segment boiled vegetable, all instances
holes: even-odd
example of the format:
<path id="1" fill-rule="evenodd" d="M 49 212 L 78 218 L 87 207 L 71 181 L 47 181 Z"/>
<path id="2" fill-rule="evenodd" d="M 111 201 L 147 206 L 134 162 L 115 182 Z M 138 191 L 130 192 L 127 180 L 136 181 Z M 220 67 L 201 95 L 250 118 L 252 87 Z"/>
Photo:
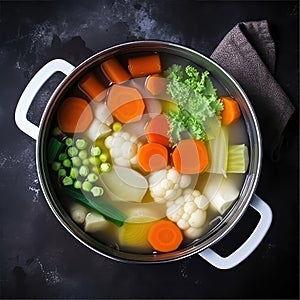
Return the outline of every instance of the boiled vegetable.
<path id="1" fill-rule="evenodd" d="M 48 144 L 47 153 L 47 159 L 48 163 L 53 163 L 57 158 L 58 160 L 59 155 L 65 148 L 65 144 L 57 140 L 56 138 L 52 137 L 51 137 Z"/>
<path id="2" fill-rule="evenodd" d="M 218 98 L 214 87 L 209 77 L 208 71 L 206 71 L 201 74 L 192 66 L 187 66 L 183 72 L 182 66 L 172 65 L 166 72 L 166 77 L 171 80 L 167 86 L 167 90 L 178 105 L 178 112 L 169 112 L 170 132 L 171 138 L 174 143 L 178 142 L 184 132 L 189 132 L 190 135 L 196 139 L 203 140 L 207 139 L 207 135 L 205 129 L 205 123 L 208 118 L 215 116 L 219 116 L 223 108 L 223 104 Z"/>
<path id="3" fill-rule="evenodd" d="M 169 123 L 167 117 L 164 115 L 159 115 L 150 120 L 145 129 L 147 140 L 152 143 L 157 143 L 162 145 L 167 146 L 170 144 L 168 133 L 170 129 Z"/>
<path id="4" fill-rule="evenodd" d="M 108 95 L 107 101 L 107 105 L 114 117 L 116 117 L 120 122 L 124 123 L 137 121 L 142 118 L 145 107 L 143 99 L 141 95 L 136 88 L 129 87 L 115 84 L 111 88 Z"/>
<path id="5" fill-rule="evenodd" d="M 221 97 L 221 100 L 223 104 L 224 108 L 221 114 L 222 118 L 222 124 L 227 126 L 232 124 L 234 123 L 240 118 L 241 114 L 238 103 L 232 98 L 228 96 L 224 97 Z"/>
<path id="6" fill-rule="evenodd" d="M 111 58 L 102 63 L 102 68 L 108 77 L 112 82 L 117 84 L 122 83 L 130 79 L 131 77 L 129 73 L 127 72 L 116 58 Z"/>
<path id="7" fill-rule="evenodd" d="M 86 193 L 82 193 L 72 188 L 68 187 L 64 187 L 63 190 L 71 197 L 75 199 L 89 208 L 103 215 L 104 217 L 112 222 L 118 226 L 122 226 L 126 219 L 126 215 L 118 209 L 103 198 L 99 196 L 100 197 L 94 197 Z"/>
<path id="8" fill-rule="evenodd" d="M 95 141 L 97 139 L 106 135 L 110 132 L 111 132 L 111 128 L 104 123 L 95 118 L 91 123 L 89 127 L 87 128 L 86 133 L 90 140 Z"/>
<path id="9" fill-rule="evenodd" d="M 109 223 L 104 217 L 104 216 L 98 213 L 93 211 L 94 212 L 90 212 L 86 215 L 84 225 L 84 229 L 86 232 L 93 233 L 106 229 L 109 224 Z"/>
<path id="10" fill-rule="evenodd" d="M 136 137 L 122 130 L 115 132 L 109 136 L 105 140 L 105 145 L 108 150 L 109 148 L 110 154 L 114 164 L 118 166 L 126 167 L 137 166 L 137 161 L 136 157 L 138 146 L 139 148 L 139 143 Z"/>
<path id="11" fill-rule="evenodd" d="M 150 227 L 148 234 L 148 241 L 155 250 L 162 252 L 169 252 L 177 249 L 181 243 L 183 239 L 182 233 L 178 226 L 172 222 L 168 220 L 160 220 L 156 222 Z"/>
<path id="12" fill-rule="evenodd" d="M 107 106 L 105 102 L 103 101 L 104 102 L 96 103 L 92 103 L 92 107 L 95 118 L 96 118 L 103 123 L 104 123 L 109 126 L 113 123 L 113 118 L 110 111 Z"/>
<path id="13" fill-rule="evenodd" d="M 192 182 L 192 177 L 189 175 L 181 174 L 176 171 L 174 167 L 169 169 L 165 169 L 155 172 L 151 172 L 148 179 L 149 183 L 149 187 L 150 193 L 156 203 L 165 203 L 173 200 L 182 195 L 183 189 L 187 188 Z"/>
<path id="14" fill-rule="evenodd" d="M 85 218 L 89 211 L 86 206 L 83 205 L 77 202 L 72 201 L 68 201 L 67 204 L 67 209 L 70 214 L 72 219 L 78 224 L 83 224 L 85 220 Z"/>
<path id="15" fill-rule="evenodd" d="M 158 171 L 158 170 L 166 168 L 168 164 L 168 151 L 166 147 L 160 144 L 156 143 L 147 143 L 140 147 L 137 152 L 137 161 L 139 166 L 146 172 Z"/>
<path id="16" fill-rule="evenodd" d="M 247 170 L 249 164 L 249 160 L 248 147 L 244 144 L 240 144 L 238 145 L 230 145 L 228 149 L 228 153 L 227 170 L 225 170 L 229 173 L 245 173 Z"/>
<path id="17" fill-rule="evenodd" d="M 206 221 L 207 214 L 206 211 L 209 205 L 208 199 L 197 190 L 189 189 L 185 189 L 182 196 L 179 197 L 172 201 L 168 202 L 168 206 L 166 214 L 169 219 L 177 224 L 177 225 L 183 232 L 186 237 L 194 239 L 200 236 L 203 230 L 203 227 Z"/>
<path id="18" fill-rule="evenodd" d="M 148 183 L 144 176 L 137 172 L 132 169 L 127 168 L 118 166 L 113 166 L 110 172 L 100 174 L 99 178 L 106 191 L 110 196 L 112 200 L 116 200 L 130 202 L 141 202 L 148 188 Z"/>
<path id="19" fill-rule="evenodd" d="M 89 126 L 93 120 L 93 114 L 88 102 L 80 98 L 74 97 L 69 97 L 61 103 L 58 109 L 57 116 L 58 124 L 60 129 L 65 133 L 77 133 L 84 132 Z"/>
<path id="20" fill-rule="evenodd" d="M 228 131 L 226 127 L 222 126 L 221 130 L 220 130 L 218 135 L 215 139 L 209 140 L 210 152 L 210 164 L 207 170 L 206 171 L 208 172 L 226 175 L 228 158 Z"/>
<path id="21" fill-rule="evenodd" d="M 220 214 L 224 214 L 227 210 L 239 196 L 239 190 L 236 183 L 228 177 L 226 179 L 223 175 L 211 173 L 206 184 L 204 188 L 203 193 L 208 199 L 213 206 Z"/>
<path id="22" fill-rule="evenodd" d="M 173 152 L 171 157 L 175 168 L 179 173 L 188 174 L 196 174 L 201 173 L 205 171 L 209 164 L 209 159 L 207 149 L 205 143 L 201 141 L 197 140 L 189 139 L 185 139 L 187 140 L 182 140 L 178 143 Z"/>
<path id="23" fill-rule="evenodd" d="M 154 74 L 149 76 L 148 76 L 145 82 L 145 86 L 148 91 L 154 96 L 156 96 L 166 91 L 166 88 L 167 80 L 159 74 Z"/>
<path id="24" fill-rule="evenodd" d="M 79 87 L 87 94 L 90 99 L 96 102 L 100 102 L 101 101 L 105 98 L 106 92 L 105 93 L 106 88 L 105 87 L 100 81 L 95 74 L 90 72 L 91 73 L 86 74 L 79 82 Z"/>
<path id="25" fill-rule="evenodd" d="M 148 55 L 136 57 L 129 58 L 128 61 L 128 69 L 132 77 L 140 77 L 147 76 L 151 74 L 160 73 L 162 72 L 162 69 L 159 55 L 157 54 L 151 54 L 153 55 Z"/>
<path id="26" fill-rule="evenodd" d="M 119 241 L 121 245 L 133 251 L 151 251 L 152 248 L 147 239 L 148 233 L 150 228 L 154 223 L 155 219 L 151 217 L 145 216 L 135 216 L 127 219 L 123 226 L 120 228 L 119 235 Z"/>

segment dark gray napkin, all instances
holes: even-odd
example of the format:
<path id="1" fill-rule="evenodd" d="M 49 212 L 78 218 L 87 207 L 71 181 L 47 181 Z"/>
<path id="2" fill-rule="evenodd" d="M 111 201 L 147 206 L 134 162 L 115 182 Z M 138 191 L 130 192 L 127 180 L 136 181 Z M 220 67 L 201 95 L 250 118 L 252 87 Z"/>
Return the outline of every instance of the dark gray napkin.
<path id="1" fill-rule="evenodd" d="M 280 148 L 283 140 L 285 127 L 294 111 L 294 107 L 274 77 L 275 65 L 276 60 L 275 53 L 275 45 L 270 33 L 268 23 L 265 19 L 261 21 L 247 22 L 238 23 L 224 38 L 213 52 L 211 57 L 238 81 L 248 96 L 252 104 L 258 119 L 262 135 L 264 152 L 273 160 L 278 160 L 280 153 Z"/>

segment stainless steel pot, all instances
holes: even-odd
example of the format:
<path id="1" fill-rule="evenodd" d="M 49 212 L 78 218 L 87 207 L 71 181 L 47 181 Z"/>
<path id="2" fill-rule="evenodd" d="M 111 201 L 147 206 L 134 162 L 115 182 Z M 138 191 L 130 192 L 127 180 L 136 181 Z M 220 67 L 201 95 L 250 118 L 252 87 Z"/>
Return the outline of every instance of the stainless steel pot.
<path id="1" fill-rule="evenodd" d="M 27 85 L 20 98 L 15 111 L 15 120 L 18 127 L 28 135 L 37 141 L 36 148 L 36 161 L 39 179 L 45 197 L 52 211 L 64 227 L 79 241 L 94 251 L 105 256 L 119 261 L 132 262 L 153 263 L 174 261 L 194 254 L 198 254 L 214 266 L 221 269 L 228 269 L 234 267 L 249 256 L 259 244 L 267 232 L 272 220 L 272 212 L 268 205 L 254 193 L 260 176 L 262 153 L 262 145 L 259 127 L 254 111 L 247 96 L 234 78 L 213 61 L 201 54 L 186 47 L 170 43 L 158 41 L 138 41 L 126 43 L 109 48 L 94 55 L 76 67 L 61 59 L 52 60 L 39 70 Z M 46 151 L 46 142 L 50 124 L 56 107 L 60 100 L 75 82 L 87 71 L 111 57 L 135 53 L 147 52 L 154 51 L 171 54 L 191 61 L 202 68 L 207 69 L 214 78 L 221 82 L 226 91 L 238 101 L 245 121 L 249 142 L 250 153 L 249 158 L 249 168 L 238 199 L 228 213 L 208 232 L 198 240 L 182 249 L 170 253 L 148 254 L 135 254 L 117 250 L 100 243 L 84 232 L 72 221 L 60 202 L 49 180 L 45 155 Z M 260 217 L 258 224 L 247 240 L 235 251 L 227 257 L 222 257 L 209 247 L 221 240 L 238 222 L 250 205 L 259 213 Z M 61 72 L 67 76 L 58 86 L 49 100 L 38 127 L 27 119 L 27 113 L 35 96 L 47 80 L 56 72 Z"/>

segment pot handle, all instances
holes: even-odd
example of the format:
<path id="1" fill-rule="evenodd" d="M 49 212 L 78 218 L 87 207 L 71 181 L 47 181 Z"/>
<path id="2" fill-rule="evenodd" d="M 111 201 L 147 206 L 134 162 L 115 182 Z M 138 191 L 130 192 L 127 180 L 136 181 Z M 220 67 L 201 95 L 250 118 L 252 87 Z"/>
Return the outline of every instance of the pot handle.
<path id="1" fill-rule="evenodd" d="M 214 251 L 210 247 L 198 253 L 204 259 L 217 268 L 222 269 L 229 269 L 234 267 L 240 263 L 244 260 L 255 250 L 262 240 L 266 234 L 271 224 L 272 218 L 272 212 L 269 206 L 260 198 L 256 195 L 253 195 L 252 200 L 251 198 L 250 206 L 254 208 L 260 215 L 260 219 L 255 229 L 248 238 L 240 247 L 227 257 L 223 257 L 219 255 Z"/>
<path id="2" fill-rule="evenodd" d="M 31 137 L 37 141 L 39 131 L 39 127 L 34 124 L 27 119 L 27 114 L 33 100 L 36 95 L 43 85 L 53 74 L 57 72 L 61 72 L 68 76 L 72 72 L 75 67 L 73 65 L 62 59 L 54 59 L 42 67 L 34 76 L 27 85 L 24 90 L 17 104 L 15 112 L 15 121 L 18 128 Z"/>

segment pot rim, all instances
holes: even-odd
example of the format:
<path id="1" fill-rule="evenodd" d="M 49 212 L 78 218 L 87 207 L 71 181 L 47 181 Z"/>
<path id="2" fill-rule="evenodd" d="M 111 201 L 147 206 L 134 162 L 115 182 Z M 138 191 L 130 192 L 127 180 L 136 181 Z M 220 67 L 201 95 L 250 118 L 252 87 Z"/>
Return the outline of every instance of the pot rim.
<path id="1" fill-rule="evenodd" d="M 81 63 L 67 76 L 62 81 L 58 86 L 50 98 L 47 104 L 40 122 L 40 128 L 36 146 L 36 158 L 37 170 L 40 183 L 47 202 L 51 210 L 63 226 L 70 233 L 83 244 L 95 252 L 109 258 L 120 262 L 143 263 L 160 263 L 173 261 L 185 258 L 194 254 L 201 252 L 219 241 L 234 227 L 243 215 L 248 207 L 252 197 L 255 192 L 261 172 L 262 156 L 262 146 L 261 135 L 258 121 L 251 103 L 246 94 L 235 78 L 234 78 L 218 64 L 201 53 L 185 46 L 169 42 L 154 40 L 145 40 L 121 43 L 98 52 L 85 60 Z M 47 126 L 52 115 L 54 107 L 71 84 L 84 72 L 101 60 L 114 56 L 128 53 L 128 48 L 133 48 L 135 52 L 141 51 L 147 49 L 156 49 L 157 52 L 165 50 L 174 51 L 178 54 L 184 54 L 197 59 L 196 65 L 201 61 L 206 61 L 213 70 L 222 74 L 224 80 L 235 88 L 240 97 L 239 101 L 243 104 L 242 108 L 245 121 L 251 121 L 246 124 L 251 151 L 249 158 L 249 170 L 251 165 L 255 172 L 247 174 L 240 194 L 243 195 L 242 200 L 238 199 L 227 213 L 222 221 L 206 233 L 203 237 L 183 248 L 169 253 L 149 254 L 140 254 L 121 251 L 104 245 L 94 239 L 82 230 L 78 230 L 79 226 L 73 222 L 69 215 L 64 210 L 60 201 L 56 199 L 53 187 L 49 181 L 45 165 L 47 165 L 44 156 L 45 149 L 44 144 L 45 136 L 47 136 Z M 249 138 L 249 130 L 254 136 Z M 245 117 L 247 112 L 248 118 Z"/>

